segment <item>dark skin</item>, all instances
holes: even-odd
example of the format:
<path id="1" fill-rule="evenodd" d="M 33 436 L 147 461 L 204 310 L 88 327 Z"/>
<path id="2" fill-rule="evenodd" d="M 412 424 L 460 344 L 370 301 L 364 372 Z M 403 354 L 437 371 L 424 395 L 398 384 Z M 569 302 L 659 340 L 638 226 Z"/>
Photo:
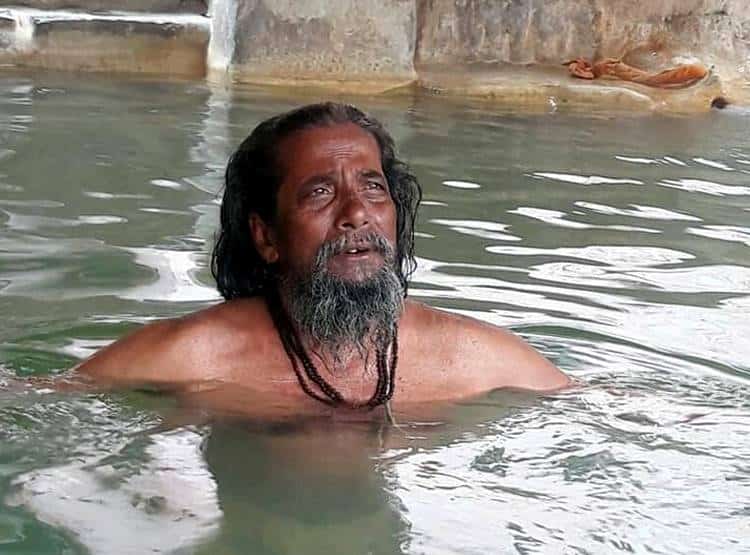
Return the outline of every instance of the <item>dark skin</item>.
<path id="1" fill-rule="evenodd" d="M 147 384 L 183 392 L 195 404 L 247 415 L 293 415 L 352 411 L 330 408 L 310 398 L 301 390 L 262 297 L 228 301 L 185 317 L 151 324 L 99 351 L 75 369 L 114 386 Z M 301 130 L 280 143 L 283 180 L 279 190 L 275 222 L 266 222 L 256 214 L 249 214 L 248 223 L 257 251 L 268 263 L 277 264 L 280 272 L 307 272 L 323 242 L 371 230 L 396 245 L 396 212 L 381 165 L 379 148 L 374 138 L 353 123 Z M 393 401 L 395 410 L 416 404 L 458 400 L 505 387 L 536 391 L 554 391 L 569 385 L 569 379 L 523 340 L 488 323 L 441 311 L 407 299 L 399 323 L 399 357 Z M 377 373 L 357 355 L 338 365 L 311 348 L 312 359 L 325 379 L 353 403 L 369 400 L 377 381 Z M 359 251 L 337 255 L 329 263 L 328 270 L 345 280 L 362 280 L 382 266 L 383 256 L 361 243 Z"/>

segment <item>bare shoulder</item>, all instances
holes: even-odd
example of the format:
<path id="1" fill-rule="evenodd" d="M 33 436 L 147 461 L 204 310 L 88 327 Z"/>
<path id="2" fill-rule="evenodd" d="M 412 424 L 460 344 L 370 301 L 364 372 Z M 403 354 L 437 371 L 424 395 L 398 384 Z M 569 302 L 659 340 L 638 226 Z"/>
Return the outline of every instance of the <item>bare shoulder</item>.
<path id="1" fill-rule="evenodd" d="M 192 354 L 203 353 L 213 358 L 224 352 L 234 355 L 238 349 L 251 350 L 267 342 L 269 336 L 276 333 L 264 300 L 257 298 L 239 299 L 224 302 L 174 321 L 175 330 L 173 339 L 180 345 L 188 348 Z"/>
<path id="2" fill-rule="evenodd" d="M 403 322 L 410 330 L 419 330 L 418 345 L 437 356 L 449 361 L 456 372 L 461 372 L 463 378 L 480 390 L 485 391 L 505 387 L 539 391 L 550 391 L 560 389 L 570 384 L 570 379 L 520 337 L 511 332 L 477 319 L 429 307 L 421 303 L 408 300 Z"/>
<path id="3" fill-rule="evenodd" d="M 247 330 L 249 324 L 264 328 L 273 326 L 267 310 L 265 301 L 259 297 L 226 301 L 208 308 L 188 315 L 177 320 L 184 333 L 190 335 L 196 334 L 208 340 L 227 339 L 226 334 L 233 334 Z"/>
<path id="4" fill-rule="evenodd" d="M 96 353 L 76 367 L 75 371 L 87 374 L 98 379 L 118 384 L 140 383 L 171 384 L 178 385 L 185 382 L 228 379 L 233 369 L 226 361 L 235 360 L 245 351 L 252 352 L 255 344 L 260 344 L 267 339 L 272 326 L 263 302 L 259 299 L 241 299 L 222 303 L 184 317 L 164 320 L 149 324 L 122 338 Z"/>

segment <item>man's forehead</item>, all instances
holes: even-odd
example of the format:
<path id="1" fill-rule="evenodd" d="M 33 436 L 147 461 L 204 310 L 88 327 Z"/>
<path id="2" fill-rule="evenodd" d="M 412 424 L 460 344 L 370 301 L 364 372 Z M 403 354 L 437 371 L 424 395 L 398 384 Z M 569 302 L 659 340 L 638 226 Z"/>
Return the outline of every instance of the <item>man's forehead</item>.
<path id="1" fill-rule="evenodd" d="M 360 163 L 374 167 L 369 169 L 381 170 L 381 153 L 377 142 L 371 134 L 355 124 L 351 123 L 314 127 L 297 131 L 280 142 L 278 155 L 281 168 L 284 175 L 300 173 L 306 173 L 325 166 L 339 159 L 355 160 Z"/>

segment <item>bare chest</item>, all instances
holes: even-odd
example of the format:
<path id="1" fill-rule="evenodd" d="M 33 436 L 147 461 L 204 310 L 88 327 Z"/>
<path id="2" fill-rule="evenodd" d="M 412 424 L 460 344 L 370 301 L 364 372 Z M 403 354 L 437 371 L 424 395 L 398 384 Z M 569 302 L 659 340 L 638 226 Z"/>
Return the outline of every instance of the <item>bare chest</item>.
<path id="1" fill-rule="evenodd" d="M 224 376 L 223 382 L 232 386 L 236 392 L 232 404 L 242 404 L 241 396 L 248 402 L 274 403 L 280 406 L 300 406 L 311 402 L 318 407 L 332 398 L 332 392 L 352 405 L 364 405 L 374 397 L 383 379 L 374 354 L 349 357 L 342 365 L 329 362 L 309 353 L 309 364 L 305 364 L 298 356 L 289 356 L 276 336 L 271 336 L 260 345 L 255 342 L 223 352 L 215 358 L 216 374 Z M 414 342 L 407 336 L 400 341 L 394 367 L 390 366 L 391 356 L 386 371 L 392 374 L 394 403 L 416 403 L 464 397 L 474 393 L 471 382 L 466 380 L 466 361 L 459 360 L 450 348 L 424 348 L 423 342 Z"/>

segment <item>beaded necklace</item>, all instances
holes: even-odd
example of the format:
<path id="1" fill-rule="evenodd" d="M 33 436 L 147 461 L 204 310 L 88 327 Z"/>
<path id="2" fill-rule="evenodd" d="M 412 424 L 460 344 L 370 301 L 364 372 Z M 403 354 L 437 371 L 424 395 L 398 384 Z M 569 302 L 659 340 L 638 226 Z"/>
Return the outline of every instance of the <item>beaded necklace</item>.
<path id="1" fill-rule="evenodd" d="M 370 399 L 363 403 L 354 403 L 347 401 L 339 391 L 322 377 L 307 353 L 295 328 L 287 314 L 275 289 L 271 288 L 266 299 L 269 311 L 282 343 L 302 390 L 313 399 L 330 406 L 345 406 L 351 408 L 364 408 L 373 409 L 380 405 L 386 405 L 386 410 L 390 412 L 389 402 L 394 393 L 396 371 L 398 359 L 398 326 L 394 325 L 390 350 L 390 360 L 385 349 L 376 350 L 376 366 L 378 373 L 378 381 L 374 392 Z M 315 384 L 321 393 L 316 392 L 310 384 Z"/>

